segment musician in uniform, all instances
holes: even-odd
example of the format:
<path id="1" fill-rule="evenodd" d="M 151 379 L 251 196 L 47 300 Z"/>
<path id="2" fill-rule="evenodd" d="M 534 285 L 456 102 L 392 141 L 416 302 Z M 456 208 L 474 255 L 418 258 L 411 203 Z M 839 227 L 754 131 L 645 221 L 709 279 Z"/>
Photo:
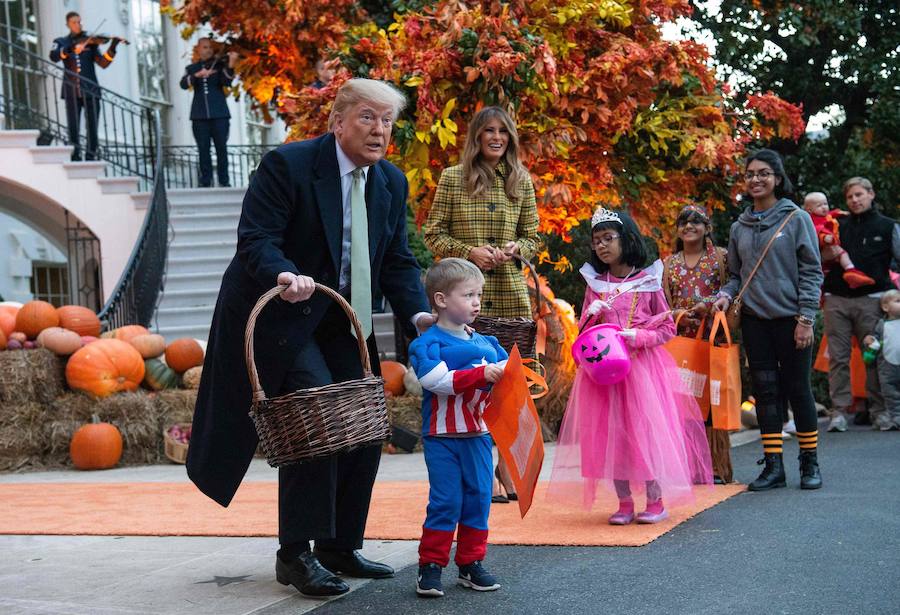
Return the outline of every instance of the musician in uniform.
<path id="1" fill-rule="evenodd" d="M 180 82 L 181 89 L 193 88 L 193 98 L 190 115 L 193 133 L 199 150 L 199 186 L 209 188 L 212 184 L 212 162 L 210 152 L 210 141 L 214 143 L 216 151 L 218 184 L 221 188 L 230 186 L 226 145 L 229 133 L 230 119 L 224 88 L 230 86 L 234 76 L 233 68 L 237 58 L 237 52 L 230 52 L 225 56 L 216 57 L 211 40 L 205 37 L 198 40 L 196 51 L 200 60 L 187 66 Z"/>
<path id="2" fill-rule="evenodd" d="M 99 47 L 101 39 L 95 36 L 88 36 L 83 32 L 80 15 L 76 12 L 69 12 L 66 16 L 66 23 L 70 33 L 66 36 L 55 39 L 49 58 L 54 62 L 62 62 L 66 71 L 64 76 L 61 97 L 65 102 L 70 146 L 75 146 L 71 159 L 76 162 L 82 159 L 79 134 L 82 109 L 84 110 L 87 127 L 87 149 L 85 153 L 85 160 L 95 160 L 98 156 L 98 123 L 101 95 L 94 66 L 96 64 L 103 68 L 109 67 L 115 57 L 117 45 L 124 40 L 117 37 L 111 37 L 110 45 L 105 52 L 101 52 Z"/>

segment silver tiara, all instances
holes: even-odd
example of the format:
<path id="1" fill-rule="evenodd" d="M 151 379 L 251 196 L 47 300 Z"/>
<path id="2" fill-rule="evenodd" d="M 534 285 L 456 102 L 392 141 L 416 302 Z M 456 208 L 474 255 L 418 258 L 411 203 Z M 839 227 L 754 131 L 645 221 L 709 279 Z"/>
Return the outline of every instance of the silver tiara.
<path id="1" fill-rule="evenodd" d="M 601 206 L 596 209 L 591 220 L 591 226 L 593 227 L 600 223 L 609 222 L 615 222 L 622 225 L 622 221 L 617 213 Z"/>

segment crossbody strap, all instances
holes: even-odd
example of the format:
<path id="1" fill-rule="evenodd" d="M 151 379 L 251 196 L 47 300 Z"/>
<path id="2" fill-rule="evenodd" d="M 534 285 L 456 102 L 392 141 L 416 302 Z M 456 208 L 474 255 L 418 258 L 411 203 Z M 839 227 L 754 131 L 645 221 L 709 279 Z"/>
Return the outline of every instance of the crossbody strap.
<path id="1" fill-rule="evenodd" d="M 788 215 L 775 232 L 767 243 L 756 264 L 741 288 L 735 300 L 735 302 L 739 301 L 749 285 L 753 277 L 762 263 L 775 240 L 787 224 L 800 209 L 796 209 Z"/>

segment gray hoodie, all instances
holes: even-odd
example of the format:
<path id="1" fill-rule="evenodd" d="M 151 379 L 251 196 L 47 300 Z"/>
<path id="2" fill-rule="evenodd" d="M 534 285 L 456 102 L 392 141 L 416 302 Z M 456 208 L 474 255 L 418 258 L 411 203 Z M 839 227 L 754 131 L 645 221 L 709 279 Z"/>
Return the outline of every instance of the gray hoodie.
<path id="1" fill-rule="evenodd" d="M 760 318 L 771 319 L 802 315 L 813 319 L 818 309 L 823 278 L 817 237 L 811 217 L 805 211 L 798 211 L 779 234 L 742 297 L 744 310 Z M 722 293 L 734 298 L 753 269 L 769 240 L 790 212 L 800 209 L 790 200 L 782 197 L 760 221 L 754 217 L 748 208 L 731 227 L 728 249 L 729 280 L 722 289 Z"/>

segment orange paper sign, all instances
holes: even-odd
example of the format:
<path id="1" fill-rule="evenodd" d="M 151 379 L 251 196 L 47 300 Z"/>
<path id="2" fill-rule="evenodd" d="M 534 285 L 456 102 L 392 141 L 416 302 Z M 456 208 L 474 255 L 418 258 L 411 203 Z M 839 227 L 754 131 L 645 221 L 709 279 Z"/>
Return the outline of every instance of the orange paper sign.
<path id="1" fill-rule="evenodd" d="M 540 420 L 530 394 L 529 385 L 517 345 L 514 345 L 502 377 L 492 388 L 489 403 L 484 413 L 484 419 L 497 446 L 499 454 L 505 461 L 516 488 L 521 517 L 525 516 L 531 505 L 535 488 L 544 458 L 544 450 Z"/>

